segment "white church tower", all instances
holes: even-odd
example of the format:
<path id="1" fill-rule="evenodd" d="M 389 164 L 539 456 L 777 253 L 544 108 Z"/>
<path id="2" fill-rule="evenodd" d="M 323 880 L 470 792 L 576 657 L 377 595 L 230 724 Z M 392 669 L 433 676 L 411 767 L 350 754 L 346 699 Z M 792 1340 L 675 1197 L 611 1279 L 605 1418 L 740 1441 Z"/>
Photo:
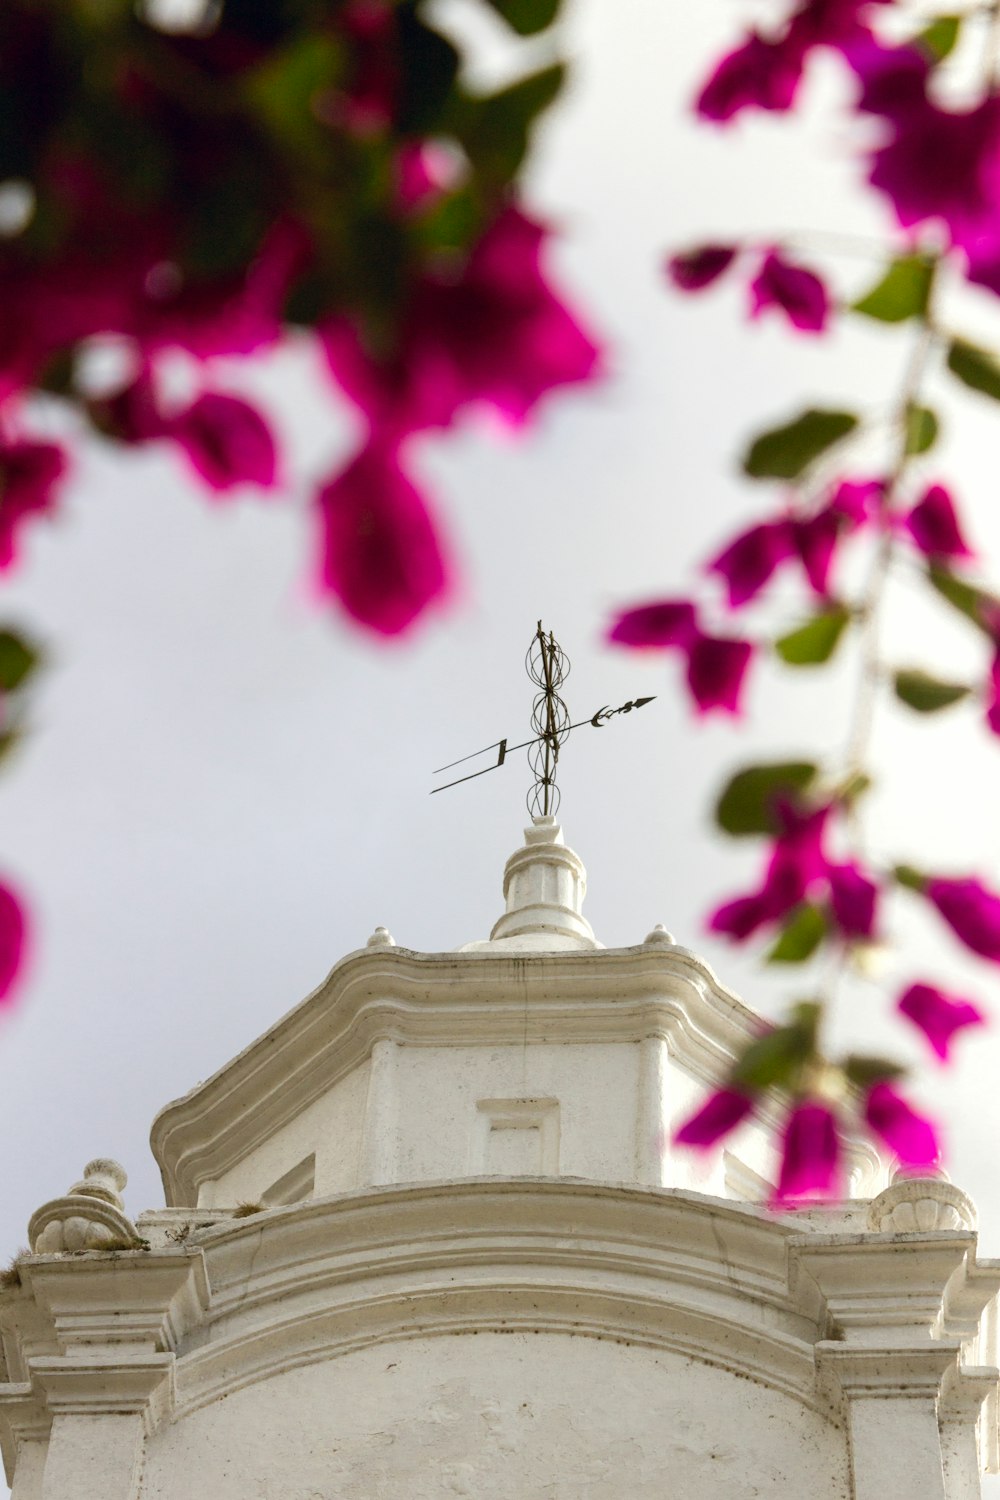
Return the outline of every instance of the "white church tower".
<path id="1" fill-rule="evenodd" d="M 670 1126 L 723 1077 L 756 1020 L 700 959 L 658 928 L 633 947 L 604 949 L 584 917 L 585 870 L 551 816 L 536 818 L 504 871 L 506 906 L 489 940 L 434 955 L 398 947 L 383 928 L 337 964 L 321 986 L 239 1056 L 156 1117 L 151 1136 L 168 1203 L 129 1222 L 120 1199 L 125 1173 L 112 1161 L 91 1162 L 77 1186 L 38 1210 L 29 1225 L 30 1249 L 0 1293 L 0 1439 L 14 1500 L 703 1500 L 973 1500 L 996 1456 L 995 1308 L 1000 1262 L 978 1260 L 972 1204 L 943 1179 L 889 1180 L 876 1154 L 859 1144 L 853 1153 L 851 1202 L 779 1214 L 765 1206 L 773 1165 L 764 1134 L 750 1126 L 704 1180 L 669 1144 Z"/>

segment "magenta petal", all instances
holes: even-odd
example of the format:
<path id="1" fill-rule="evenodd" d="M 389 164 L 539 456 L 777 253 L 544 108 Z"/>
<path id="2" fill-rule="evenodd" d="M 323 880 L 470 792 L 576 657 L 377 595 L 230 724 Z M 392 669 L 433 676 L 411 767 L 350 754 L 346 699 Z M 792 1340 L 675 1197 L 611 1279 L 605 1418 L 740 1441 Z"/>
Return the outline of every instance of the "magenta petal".
<path id="1" fill-rule="evenodd" d="M 242 483 L 250 483 L 264 487 L 274 486 L 276 475 L 276 449 L 270 430 L 258 412 L 243 400 L 219 393 L 205 392 L 170 424 L 169 433 L 182 447 L 196 471 L 214 490 L 221 491 Z"/>
<path id="2" fill-rule="evenodd" d="M 942 485 L 933 485 L 927 489 L 922 498 L 906 517 L 904 524 L 919 549 L 930 557 L 969 557 L 973 555 L 962 535 L 953 501 L 947 490 Z"/>
<path id="3" fill-rule="evenodd" d="M 757 317 L 768 308 L 776 308 L 785 314 L 794 327 L 806 332 L 821 332 L 825 327 L 829 311 L 829 299 L 823 282 L 812 272 L 790 261 L 777 252 L 772 251 L 767 255 L 757 276 L 750 285 L 751 301 L 751 316 Z"/>
<path id="4" fill-rule="evenodd" d="M 915 1167 L 930 1167 L 939 1160 L 940 1150 L 934 1127 L 927 1119 L 917 1114 L 892 1086 L 884 1082 L 878 1082 L 869 1090 L 864 1107 L 865 1118 L 871 1130 L 884 1141 L 904 1165 Z"/>
<path id="5" fill-rule="evenodd" d="M 842 527 L 841 519 L 831 506 L 825 508 L 809 519 L 792 522 L 795 546 L 811 587 L 818 596 L 826 597 L 829 586 L 829 574 L 834 558 L 837 540 Z"/>
<path id="6" fill-rule="evenodd" d="M 766 40 L 752 31 L 744 44 L 722 58 L 700 93 L 695 108 L 702 117 L 721 123 L 729 120 L 746 108 L 758 108 L 770 111 L 785 111 L 792 106 L 802 70 L 802 53 L 798 47 Z"/>
<path id="7" fill-rule="evenodd" d="M 400 466 L 398 453 L 371 444 L 318 493 L 318 501 L 322 525 L 322 583 L 357 621 L 384 635 L 405 631 L 432 601 L 443 594 L 446 584 L 445 568 L 435 529 L 424 500 Z"/>
<path id="8" fill-rule="evenodd" d="M 752 599 L 765 585 L 781 562 L 793 555 L 794 543 L 792 526 L 787 521 L 759 524 L 739 536 L 707 565 L 707 570 L 721 576 L 727 584 L 730 607 L 738 607 Z"/>
<path id="9" fill-rule="evenodd" d="M 4 885 L 0 884 L 0 1002 L 8 1002 L 12 997 L 15 981 L 23 962 L 26 938 L 26 924 L 22 907 L 13 892 Z"/>
<path id="10" fill-rule="evenodd" d="M 322 344 L 333 375 L 364 414 L 382 441 L 432 427 L 448 427 L 464 407 L 484 403 L 515 424 L 524 421 L 547 392 L 565 384 L 589 381 L 599 373 L 599 350 L 570 310 L 558 299 L 541 268 L 549 230 L 513 208 L 507 208 L 483 234 L 461 272 L 425 278 L 413 288 L 394 352 L 383 359 L 375 356 L 357 327 L 341 318 L 330 321 L 321 331 Z"/>
<path id="11" fill-rule="evenodd" d="M 674 1143 L 702 1148 L 709 1148 L 734 1129 L 754 1110 L 754 1099 L 739 1090 L 724 1088 L 713 1093 L 698 1111 L 679 1127 L 673 1137 Z"/>
<path id="12" fill-rule="evenodd" d="M 0 446 L 0 570 L 10 566 L 16 559 L 19 532 L 26 517 L 51 511 L 56 504 L 56 488 L 66 469 L 66 459 L 63 450 L 54 444 L 20 440 Z"/>
<path id="13" fill-rule="evenodd" d="M 671 646 L 687 646 L 693 638 L 696 630 L 695 607 L 687 600 L 664 600 L 634 608 L 619 615 L 608 631 L 607 638 L 610 642 L 633 647 L 652 648 Z"/>
<path id="14" fill-rule="evenodd" d="M 992 661 L 989 682 L 989 694 L 986 718 L 988 726 L 993 733 L 1000 736 L 1000 652 L 999 650 Z"/>
<path id="15" fill-rule="evenodd" d="M 956 1033 L 968 1027 L 986 1024 L 984 1016 L 970 1001 L 947 995 L 937 988 L 924 983 L 910 985 L 898 1001 L 897 1009 L 923 1032 L 936 1055 L 943 1061 L 948 1060 L 951 1041 Z"/>
<path id="16" fill-rule="evenodd" d="M 994 962 L 1000 962 L 1000 898 L 974 878 L 953 879 L 934 877 L 926 881 L 924 892 L 959 938 L 970 950 Z"/>
<path id="17" fill-rule="evenodd" d="M 761 926 L 773 920 L 774 915 L 766 896 L 759 894 L 736 898 L 716 909 L 709 919 L 709 930 L 729 937 L 738 942 L 743 941 L 754 934 Z"/>
<path id="18" fill-rule="evenodd" d="M 840 1149 L 836 1118 L 829 1106 L 813 1101 L 804 1101 L 794 1107 L 788 1117 L 783 1138 L 783 1151 L 776 1197 L 781 1201 L 817 1194 L 829 1195 L 837 1182 Z"/>
<path id="19" fill-rule="evenodd" d="M 831 904 L 834 918 L 841 930 L 848 936 L 870 938 L 873 932 L 878 891 L 876 885 L 864 875 L 854 862 L 840 865 L 828 865 Z"/>
<path id="20" fill-rule="evenodd" d="M 699 633 L 689 648 L 687 675 L 688 684 L 699 711 L 708 713 L 714 709 L 736 715 L 740 710 L 739 699 L 744 678 L 752 656 L 752 647 L 749 642 L 738 639 L 715 637 Z"/>
<path id="21" fill-rule="evenodd" d="M 886 487 L 884 480 L 845 480 L 838 484 L 830 500 L 828 509 L 838 517 L 851 531 L 877 518 L 883 503 Z"/>
<path id="22" fill-rule="evenodd" d="M 675 255 L 668 260 L 666 268 L 671 281 L 681 290 L 690 292 L 702 290 L 712 284 L 728 269 L 736 254 L 736 248 L 728 245 L 706 244 L 691 251 Z"/>

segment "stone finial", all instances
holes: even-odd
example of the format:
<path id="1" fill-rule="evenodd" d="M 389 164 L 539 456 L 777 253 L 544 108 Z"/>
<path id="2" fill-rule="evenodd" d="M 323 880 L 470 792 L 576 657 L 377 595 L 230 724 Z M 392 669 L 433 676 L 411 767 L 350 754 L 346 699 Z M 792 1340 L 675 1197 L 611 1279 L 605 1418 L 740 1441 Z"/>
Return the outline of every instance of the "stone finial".
<path id="1" fill-rule="evenodd" d="M 508 859 L 504 873 L 505 912 L 495 924 L 491 933 L 490 944 L 505 943 L 515 948 L 560 949 L 592 949 L 600 946 L 589 923 L 581 912 L 586 889 L 586 873 L 580 857 L 565 845 L 561 828 L 553 816 L 536 816 L 525 832 L 525 844 Z"/>
<path id="2" fill-rule="evenodd" d="M 87 1163 L 82 1179 L 71 1187 L 67 1195 L 44 1204 L 33 1214 L 28 1227 L 29 1242 L 33 1253 L 52 1253 L 104 1248 L 122 1241 L 136 1241 L 136 1229 L 125 1214 L 121 1193 L 127 1182 L 127 1174 L 115 1160 L 100 1158 Z"/>
<path id="3" fill-rule="evenodd" d="M 366 946 L 371 947 L 392 946 L 396 945 L 394 939 L 385 926 L 377 926 L 371 935 L 367 940 Z"/>
<path id="4" fill-rule="evenodd" d="M 644 946 L 676 946 L 676 938 L 666 929 L 662 923 L 657 923 L 644 939 Z"/>
<path id="5" fill-rule="evenodd" d="M 951 1183 L 943 1171 L 909 1175 L 897 1171 L 892 1184 L 869 1203 L 868 1227 L 875 1232 L 920 1232 L 962 1230 L 974 1230 L 977 1225 L 977 1211 L 969 1196 Z"/>

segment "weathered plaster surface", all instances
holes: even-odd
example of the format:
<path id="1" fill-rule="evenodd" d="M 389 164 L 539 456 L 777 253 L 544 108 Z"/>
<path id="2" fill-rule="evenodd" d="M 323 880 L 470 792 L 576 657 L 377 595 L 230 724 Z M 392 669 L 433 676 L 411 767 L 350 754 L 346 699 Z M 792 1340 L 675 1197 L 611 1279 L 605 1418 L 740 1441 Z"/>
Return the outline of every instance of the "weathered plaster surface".
<path id="1" fill-rule="evenodd" d="M 665 1496 L 735 1500 L 849 1500 L 846 1433 L 789 1398 L 722 1371 L 661 1351 L 571 1335 L 484 1333 L 389 1342 L 342 1356 L 328 1364 L 290 1371 L 212 1403 L 156 1435 L 149 1444 L 141 1500 L 177 1500 L 210 1495 L 213 1500 L 528 1500 L 664 1500 Z"/>

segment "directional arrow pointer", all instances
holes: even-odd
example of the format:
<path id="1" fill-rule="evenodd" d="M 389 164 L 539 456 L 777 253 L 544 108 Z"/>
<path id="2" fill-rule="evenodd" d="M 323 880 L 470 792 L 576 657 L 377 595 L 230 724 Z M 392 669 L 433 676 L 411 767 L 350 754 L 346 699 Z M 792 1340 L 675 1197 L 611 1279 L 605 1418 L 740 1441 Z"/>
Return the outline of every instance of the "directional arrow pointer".
<path id="1" fill-rule="evenodd" d="M 489 766 L 431 790 L 431 795 L 487 773 L 502 766 L 513 752 L 543 741 L 546 736 L 538 736 L 510 747 L 506 739 L 499 740 L 442 767 L 431 774 L 437 774 L 492 750 L 498 750 L 497 760 Z M 575 729 L 588 724 L 596 728 L 602 728 L 610 719 L 643 707 L 656 699 L 654 695 L 630 700 L 616 708 L 604 706 L 588 719 L 581 720 L 566 727 L 563 737 Z"/>

